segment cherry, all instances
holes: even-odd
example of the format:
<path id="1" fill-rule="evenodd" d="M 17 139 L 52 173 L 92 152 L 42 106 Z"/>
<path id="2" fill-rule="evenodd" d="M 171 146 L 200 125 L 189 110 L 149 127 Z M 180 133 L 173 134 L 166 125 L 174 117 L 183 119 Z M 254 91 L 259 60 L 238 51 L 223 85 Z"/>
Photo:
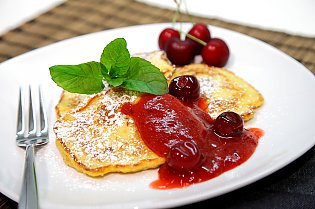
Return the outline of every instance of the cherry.
<path id="1" fill-rule="evenodd" d="M 200 96 L 200 85 L 196 77 L 191 75 L 183 75 L 185 76 L 180 76 L 176 77 L 170 82 L 169 89 L 169 93 L 174 96 L 184 101 L 196 101 Z"/>
<path id="2" fill-rule="evenodd" d="M 242 117 L 238 114 L 234 112 L 228 111 L 229 112 L 224 112 L 219 115 L 216 119 L 214 123 L 214 132 L 220 136 L 225 137 L 234 137 L 242 134 L 243 130 L 244 124 Z"/>
<path id="3" fill-rule="evenodd" d="M 171 37 L 168 41 L 165 46 L 165 51 L 169 60 L 174 64 L 177 65 L 184 65 L 188 64 L 192 61 L 194 57 L 194 53 L 195 49 L 193 44 L 190 42 L 185 40 L 183 41 L 176 37 Z"/>
<path id="4" fill-rule="evenodd" d="M 210 41 L 211 37 L 210 30 L 209 32 L 208 26 L 202 23 L 197 23 L 190 29 L 191 30 L 187 33 L 202 41 L 206 43 Z M 195 50 L 196 55 L 200 54 L 203 47 L 203 45 L 202 44 L 197 42 L 198 41 L 193 40 L 187 36 L 186 35 L 186 40 L 188 40 L 192 41 L 195 46 L 196 52 Z"/>
<path id="5" fill-rule="evenodd" d="M 172 37 L 180 38 L 180 33 L 176 30 L 172 28 L 165 28 L 160 34 L 158 40 L 159 48 L 162 50 L 164 50 L 166 44 L 168 40 Z"/>
<path id="6" fill-rule="evenodd" d="M 196 169 L 201 164 L 202 156 L 201 152 L 198 147 L 194 142 L 190 141 L 179 141 L 179 142 L 173 145 L 170 150 L 167 157 L 167 162 L 168 166 L 177 171 L 182 171 L 180 172 L 187 171 L 192 171 Z"/>
<path id="7" fill-rule="evenodd" d="M 203 60 L 205 63 L 211 66 L 222 67 L 227 63 L 229 56 L 229 49 L 226 43 L 222 40 L 218 38 L 212 38 L 202 50 L 201 53 Z"/>

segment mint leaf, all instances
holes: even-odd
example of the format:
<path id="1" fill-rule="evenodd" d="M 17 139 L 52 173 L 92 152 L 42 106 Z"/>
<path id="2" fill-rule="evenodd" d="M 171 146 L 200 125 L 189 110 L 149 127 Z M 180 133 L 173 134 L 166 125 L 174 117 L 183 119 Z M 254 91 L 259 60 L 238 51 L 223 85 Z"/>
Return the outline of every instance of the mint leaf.
<path id="1" fill-rule="evenodd" d="M 121 84 L 127 79 L 125 78 L 121 77 L 123 78 L 115 78 L 107 80 L 107 82 L 111 85 L 115 87 L 121 86 Z"/>
<path id="2" fill-rule="evenodd" d="M 120 77 L 126 74 L 128 70 L 130 61 L 130 54 L 127 48 L 127 44 L 125 39 L 121 38 L 117 38 L 108 44 L 104 49 L 100 60 L 107 70 L 109 75 L 112 77 Z"/>
<path id="3" fill-rule="evenodd" d="M 96 62 L 88 62 L 83 64 L 75 65 L 56 65 L 49 68 L 52 79 L 56 84 L 65 90 L 73 93 L 90 94 L 97 93 L 103 90 L 104 86 L 102 81 L 103 77 L 101 71 L 101 67 L 100 63 Z"/>
<path id="4" fill-rule="evenodd" d="M 131 60 L 127 78 L 122 84 L 121 87 L 131 90 L 135 90 L 137 91 L 149 93 L 157 95 L 162 95 L 168 93 L 168 86 L 166 80 L 166 79 L 159 69 L 153 65 L 149 62 L 141 58 L 136 57 L 132 57 Z"/>
<path id="5" fill-rule="evenodd" d="M 100 63 L 101 67 L 101 72 L 103 76 L 106 81 L 110 80 L 111 78 L 108 71 L 104 65 Z"/>
<path id="6" fill-rule="evenodd" d="M 108 70 L 106 68 L 102 63 L 101 66 L 101 72 L 103 76 L 106 81 L 106 82 L 115 87 L 117 87 L 121 85 L 126 79 L 125 77 L 112 77 L 108 74 Z"/>

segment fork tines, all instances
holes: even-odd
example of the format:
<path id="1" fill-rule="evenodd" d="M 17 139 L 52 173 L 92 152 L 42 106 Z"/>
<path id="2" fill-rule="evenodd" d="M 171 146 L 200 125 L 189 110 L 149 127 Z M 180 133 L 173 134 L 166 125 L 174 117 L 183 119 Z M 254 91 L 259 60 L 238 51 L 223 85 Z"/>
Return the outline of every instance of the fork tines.
<path id="1" fill-rule="evenodd" d="M 25 101 L 27 93 L 25 91 L 21 86 L 19 92 L 19 102 L 18 113 L 17 132 L 16 134 L 17 144 L 21 146 L 25 146 L 36 143 L 37 144 L 46 143 L 48 136 L 48 128 L 46 111 L 44 110 L 43 101 L 43 95 L 41 87 L 38 87 L 39 112 L 39 119 L 38 123 L 37 120 L 34 102 L 35 101 L 34 96 L 35 94 L 30 85 L 28 88 L 28 100 L 29 104 L 28 107 L 28 111 L 26 111 L 28 105 L 25 105 Z M 25 121 L 28 113 L 28 123 Z"/>

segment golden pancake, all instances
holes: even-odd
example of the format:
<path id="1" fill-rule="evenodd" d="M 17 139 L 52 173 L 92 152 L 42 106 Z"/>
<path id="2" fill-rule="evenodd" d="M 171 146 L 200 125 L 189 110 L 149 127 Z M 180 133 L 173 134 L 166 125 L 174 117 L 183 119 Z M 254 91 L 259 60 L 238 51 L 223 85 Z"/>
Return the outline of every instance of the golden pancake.
<path id="1" fill-rule="evenodd" d="M 72 93 L 65 91 L 63 91 L 62 95 L 60 99 L 60 100 L 56 106 L 56 109 L 57 117 L 59 117 L 67 113 L 75 110 L 79 107 L 86 105 L 87 101 L 94 95 L 89 95 Z M 136 54 L 133 56 L 140 57 L 149 61 L 154 65 L 160 69 L 160 70 L 164 75 L 169 80 L 175 71 L 175 66 L 171 64 L 171 63 L 167 58 L 165 52 L 161 51 L 153 51 L 155 52 Z"/>
<path id="2" fill-rule="evenodd" d="M 158 156 L 149 149 L 147 147 L 142 140 L 131 118 L 121 113 L 120 109 L 125 102 L 134 102 L 138 97 L 139 93 L 121 90 L 117 91 L 111 89 L 94 96 L 94 97 L 88 101 L 87 105 L 69 113 L 59 118 L 56 122 L 54 128 L 56 136 L 56 144 L 66 164 L 74 168 L 79 171 L 91 176 L 101 176 L 111 172 L 121 172 L 126 173 L 139 171 L 157 167 L 165 162 L 165 159 Z"/>
<path id="3" fill-rule="evenodd" d="M 135 54 L 134 56 L 140 57 L 149 61 L 154 65 L 160 69 L 160 70 L 164 75 L 167 80 L 169 80 L 172 76 L 176 69 L 175 65 L 172 65 L 172 64 L 168 59 L 165 52 L 163 51 L 156 51 L 148 53 Z"/>
<path id="4" fill-rule="evenodd" d="M 90 98 L 91 98 L 95 95 L 90 95 L 82 94 L 72 93 L 65 91 L 62 92 L 62 93 L 59 101 L 55 108 L 57 116 L 58 117 L 60 117 L 81 107 L 83 107 L 86 105 Z"/>
<path id="5" fill-rule="evenodd" d="M 195 75 L 200 83 L 200 92 L 201 96 L 205 97 L 206 101 L 207 107 L 205 111 L 214 119 L 223 112 L 228 111 L 232 111 L 237 113 L 242 116 L 243 120 L 247 121 L 254 116 L 254 111 L 263 104 L 264 100 L 262 95 L 253 87 L 248 83 L 233 73 L 225 69 L 221 68 L 211 67 L 205 64 L 193 64 L 178 68 L 177 68 L 175 74 L 174 72 L 173 78 L 181 75 Z"/>

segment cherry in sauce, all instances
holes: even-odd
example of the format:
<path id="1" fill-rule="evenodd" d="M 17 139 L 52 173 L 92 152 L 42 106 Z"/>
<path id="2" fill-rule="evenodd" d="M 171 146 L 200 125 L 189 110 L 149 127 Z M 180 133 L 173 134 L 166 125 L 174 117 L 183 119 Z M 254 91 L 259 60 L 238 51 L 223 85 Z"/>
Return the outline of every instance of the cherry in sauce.
<path id="1" fill-rule="evenodd" d="M 176 77 L 170 82 L 169 89 L 169 93 L 174 96 L 184 101 L 196 101 L 200 96 L 200 86 L 198 81 L 196 77 L 191 75 L 183 75 L 185 76 L 180 76 Z"/>
<path id="2" fill-rule="evenodd" d="M 220 114 L 216 119 L 214 125 L 214 132 L 223 137 L 232 137 L 236 136 L 241 135 L 243 131 L 244 123 L 242 117 L 236 113 L 234 112 L 228 111 Z"/>
<path id="3" fill-rule="evenodd" d="M 202 155 L 199 148 L 194 141 L 180 141 L 173 145 L 172 145 L 169 151 L 167 158 L 167 164 L 170 168 L 180 172 L 183 172 L 192 171 L 198 168 L 198 167 L 202 161 Z"/>

